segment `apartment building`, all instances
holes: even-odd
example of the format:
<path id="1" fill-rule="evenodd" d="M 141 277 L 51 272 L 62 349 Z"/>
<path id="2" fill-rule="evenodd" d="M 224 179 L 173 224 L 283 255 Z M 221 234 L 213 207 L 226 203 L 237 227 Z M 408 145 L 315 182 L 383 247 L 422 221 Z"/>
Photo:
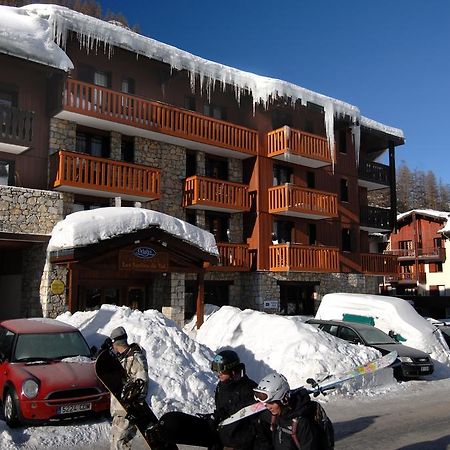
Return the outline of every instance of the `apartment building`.
<path id="1" fill-rule="evenodd" d="M 162 309 L 180 323 L 195 312 L 199 301 L 288 314 L 313 314 L 324 293 L 340 291 L 376 293 L 384 275 L 396 273 L 396 255 L 385 255 L 376 243 L 376 234 L 391 231 L 396 215 L 395 180 L 395 148 L 405 142 L 402 131 L 364 117 L 357 107 L 283 81 L 270 79 L 208 61 L 126 29 L 115 23 L 107 23 L 55 5 L 31 5 L 21 8 L 20 20 L 39 19 L 48 35 L 30 33 L 61 52 L 51 65 L 37 41 L 33 43 L 35 59 L 11 47 L 7 39 L 0 40 L 0 63 L 9 69 L 0 71 L 0 96 L 3 127 L 0 136 L 1 183 L 0 193 L 2 205 L 0 286 L 9 293 L 0 306 L 11 315 L 49 315 L 98 307 L 103 303 Z M 134 236 L 124 236 L 111 247 L 104 243 L 64 255 L 45 251 L 52 227 L 71 212 L 112 206 L 147 208 L 173 216 L 214 234 L 220 255 L 217 263 L 200 253 L 183 266 L 181 259 L 196 249 L 179 247 L 179 242 L 164 243 L 158 252 L 170 252 L 166 266 L 151 265 L 132 271 L 119 263 L 124 252 L 133 252 Z M 368 204 L 367 192 L 390 187 L 392 208 L 384 209 Z M 13 33 L 17 9 L 2 7 L 2 12 L 10 17 L 8 32 Z M 32 117 L 31 128 L 21 129 L 14 120 L 22 114 Z M 150 231 L 139 239 L 139 245 L 153 245 L 157 236 Z M 388 164 L 378 162 L 386 156 Z"/>
<path id="2" fill-rule="evenodd" d="M 397 257 L 398 263 L 397 273 L 386 277 L 385 292 L 411 300 L 417 309 L 426 315 L 441 317 L 447 317 L 450 313 L 450 264 L 445 255 L 450 251 L 449 242 L 449 212 L 417 209 L 398 215 L 397 222 L 397 229 L 390 236 L 386 253 Z"/>

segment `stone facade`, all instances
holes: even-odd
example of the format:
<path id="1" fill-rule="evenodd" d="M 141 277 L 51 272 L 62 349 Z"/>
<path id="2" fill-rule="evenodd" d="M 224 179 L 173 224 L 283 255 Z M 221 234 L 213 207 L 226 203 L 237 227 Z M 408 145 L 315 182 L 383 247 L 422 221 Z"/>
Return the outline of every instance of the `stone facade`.
<path id="1" fill-rule="evenodd" d="M 50 121 L 50 129 L 49 152 L 50 156 L 55 153 L 59 150 L 76 151 L 76 123 L 67 121 L 62 119 L 52 118 Z"/>

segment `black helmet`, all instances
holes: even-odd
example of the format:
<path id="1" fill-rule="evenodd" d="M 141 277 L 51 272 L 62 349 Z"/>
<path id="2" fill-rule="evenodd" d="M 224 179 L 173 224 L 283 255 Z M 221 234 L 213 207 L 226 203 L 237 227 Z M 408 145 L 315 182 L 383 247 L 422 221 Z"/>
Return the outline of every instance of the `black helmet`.
<path id="1" fill-rule="evenodd" d="M 241 365 L 241 363 L 237 353 L 231 350 L 225 350 L 216 354 L 211 364 L 211 369 L 215 372 L 220 372 L 229 371 Z"/>

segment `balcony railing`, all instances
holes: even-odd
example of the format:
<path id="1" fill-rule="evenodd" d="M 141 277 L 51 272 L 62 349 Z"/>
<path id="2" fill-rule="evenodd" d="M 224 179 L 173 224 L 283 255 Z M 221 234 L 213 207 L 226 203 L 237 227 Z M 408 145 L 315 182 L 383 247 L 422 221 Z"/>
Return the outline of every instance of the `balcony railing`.
<path id="1" fill-rule="evenodd" d="M 398 266 L 397 257 L 392 255 L 381 254 L 371 253 L 361 254 L 361 271 L 366 274 L 383 275 L 389 275 L 396 274 L 398 270 Z"/>
<path id="2" fill-rule="evenodd" d="M 298 244 L 278 244 L 269 247 L 270 257 L 270 271 L 295 271 L 318 272 L 339 272 L 339 249 L 332 247 L 306 246 Z"/>
<path id="3" fill-rule="evenodd" d="M 390 179 L 389 166 L 377 162 L 371 161 L 359 160 L 358 176 L 360 185 L 365 187 L 369 190 L 373 190 L 382 188 L 390 186 Z"/>
<path id="4" fill-rule="evenodd" d="M 142 200 L 146 201 L 160 198 L 160 170 L 146 166 L 101 158 L 80 153 L 65 151 L 60 151 L 52 157 L 52 171 L 54 179 L 53 187 L 58 190 L 79 193 L 89 193 L 100 196 L 107 197 L 121 196 L 126 199 L 138 201 Z"/>
<path id="5" fill-rule="evenodd" d="M 242 212 L 250 210 L 250 199 L 248 189 L 248 185 L 200 176 L 193 176 L 186 179 L 183 196 L 183 206 L 189 208 L 203 209 L 208 210 L 230 212 Z"/>
<path id="6" fill-rule="evenodd" d="M 384 252 L 387 254 L 394 255 L 398 257 L 398 259 L 403 260 L 415 259 L 416 257 L 421 260 L 441 261 L 445 261 L 446 257 L 446 249 L 438 247 L 430 247 L 430 248 L 408 249 L 395 249 Z"/>
<path id="7" fill-rule="evenodd" d="M 105 120 L 153 132 L 153 139 L 164 141 L 164 135 L 175 137 L 187 142 L 191 141 L 241 153 L 241 157 L 253 156 L 258 154 L 258 135 L 256 131 L 234 124 L 216 119 L 194 112 L 159 102 L 151 101 L 145 99 L 75 80 L 68 79 L 63 101 L 65 110 L 70 112 Z"/>
<path id="8" fill-rule="evenodd" d="M 301 131 L 286 126 L 268 133 L 267 140 L 268 156 L 307 166 L 316 168 L 325 166 L 331 164 L 331 155 L 327 139 L 322 137 Z"/>
<path id="9" fill-rule="evenodd" d="M 301 188 L 288 183 L 286 184 L 269 188 L 269 212 L 283 215 L 316 219 L 337 217 L 337 195 L 312 189 Z"/>
<path id="10" fill-rule="evenodd" d="M 413 283 L 426 284 L 426 273 L 424 272 L 419 272 L 418 274 L 414 273 L 397 273 L 397 274 L 386 277 L 386 281 L 391 282 L 396 282 L 402 284 L 411 284 Z"/>
<path id="11" fill-rule="evenodd" d="M 24 110 L 14 107 L 0 104 L 0 151 L 17 154 L 21 153 L 30 147 L 33 139 L 33 134 L 34 112 Z"/>
<path id="12" fill-rule="evenodd" d="M 380 231 L 387 231 L 391 230 L 391 212 L 389 209 L 377 207 L 370 206 L 366 206 L 360 208 L 360 226 L 367 231 L 373 232 Z"/>
<path id="13" fill-rule="evenodd" d="M 213 271 L 225 271 L 229 272 L 238 271 L 250 271 L 250 260 L 248 246 L 247 244 L 221 243 L 216 243 L 219 251 L 219 264 L 208 266 L 208 270 Z"/>

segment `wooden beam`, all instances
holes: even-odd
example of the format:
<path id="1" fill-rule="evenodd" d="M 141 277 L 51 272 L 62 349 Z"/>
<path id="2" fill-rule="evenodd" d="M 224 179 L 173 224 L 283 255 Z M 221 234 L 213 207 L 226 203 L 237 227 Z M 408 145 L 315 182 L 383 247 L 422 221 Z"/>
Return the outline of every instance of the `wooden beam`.
<path id="1" fill-rule="evenodd" d="M 196 324 L 198 330 L 203 323 L 204 319 L 204 271 L 202 271 L 197 274 L 197 297 L 196 302 L 197 308 L 197 322 Z"/>

